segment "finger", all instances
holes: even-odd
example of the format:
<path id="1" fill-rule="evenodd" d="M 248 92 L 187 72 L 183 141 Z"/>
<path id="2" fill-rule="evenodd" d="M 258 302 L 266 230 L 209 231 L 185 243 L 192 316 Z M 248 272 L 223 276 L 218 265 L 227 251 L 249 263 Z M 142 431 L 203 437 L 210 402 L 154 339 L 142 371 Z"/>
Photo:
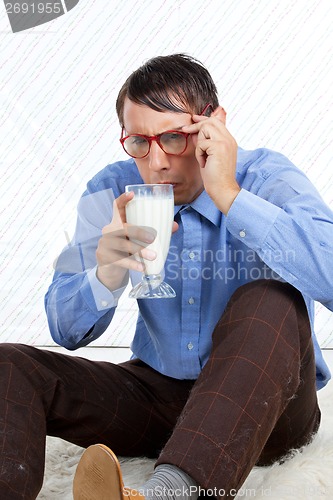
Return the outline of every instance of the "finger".
<path id="1" fill-rule="evenodd" d="M 197 143 L 197 146 L 195 151 L 195 155 L 200 167 L 204 168 L 206 164 L 207 158 L 209 155 L 209 149 L 212 145 L 212 141 L 209 139 L 205 139 L 207 140 L 201 140 L 201 141 Z"/>
<path id="2" fill-rule="evenodd" d="M 125 192 L 120 195 L 114 202 L 113 209 L 114 207 L 114 216 L 118 217 L 120 221 L 121 220 L 124 224 L 126 221 L 126 213 L 125 209 L 128 202 L 134 197 L 134 193 L 132 192 Z"/>
<path id="3" fill-rule="evenodd" d="M 155 229 L 148 227 L 132 226 L 125 224 L 123 229 L 105 232 L 103 236 L 99 241 L 99 247 L 110 253 L 121 252 L 124 256 L 130 254 L 134 254 L 142 250 L 154 241 L 157 233 Z"/>
<path id="4" fill-rule="evenodd" d="M 134 270 L 132 261 L 128 261 L 129 258 L 133 258 L 140 255 L 147 260 L 155 260 L 157 255 L 155 251 L 150 248 L 146 248 L 138 242 L 127 239 L 123 237 L 119 238 L 112 237 L 110 244 L 109 238 L 105 238 L 107 241 L 102 244 L 100 240 L 96 251 L 96 255 L 99 266 L 116 265 L 125 268 L 127 264 L 132 264 L 129 268 Z"/>
<path id="5" fill-rule="evenodd" d="M 182 127 L 182 131 L 189 133 L 196 133 L 200 130 L 202 122 L 207 122 L 208 119 L 210 123 L 214 120 L 211 119 L 216 119 L 223 123 L 225 126 L 226 122 L 226 112 L 223 107 L 219 106 L 211 113 L 210 117 L 199 115 L 192 115 L 192 119 L 194 123 L 190 125 L 186 125 Z"/>
<path id="6" fill-rule="evenodd" d="M 119 250 L 115 249 L 107 255 L 104 258 L 103 262 L 109 264 L 116 264 L 122 267 L 126 267 L 126 263 L 128 259 L 132 259 L 136 258 L 140 261 L 140 256 L 145 259 L 151 261 L 156 260 L 157 254 L 155 250 L 149 248 L 145 248 L 130 241 L 128 248 L 129 252 L 127 252 L 127 248 L 121 247 Z"/>
<path id="7" fill-rule="evenodd" d="M 125 224 L 124 225 L 124 229 L 128 238 L 138 240 L 144 244 L 150 244 L 155 240 L 157 233 L 156 229 L 146 226 L 142 226 L 132 225 L 127 223 Z"/>
<path id="8" fill-rule="evenodd" d="M 189 124 L 191 125 L 186 125 L 182 127 L 182 131 L 186 133 L 195 134 L 203 133 L 206 137 L 208 131 L 211 130 L 211 131 L 216 130 L 218 131 L 221 127 L 222 125 L 221 120 L 218 119 L 214 117 L 210 118 L 204 117 L 199 117 L 198 115 L 198 119 L 200 119 L 197 123 Z"/>
<path id="9" fill-rule="evenodd" d="M 143 273 L 145 268 L 144 264 L 140 261 L 135 259 L 134 256 L 126 256 L 128 257 L 121 258 L 118 260 L 116 265 L 120 268 L 127 270 L 140 272 Z M 104 270 L 104 272 L 108 273 L 108 269 L 113 269 L 111 268 L 115 265 L 112 263 L 101 263 L 103 264 L 99 264 L 99 268 Z"/>
<path id="10" fill-rule="evenodd" d="M 188 125 L 183 126 L 181 129 L 183 132 L 193 134 L 198 133 L 200 130 L 201 126 L 200 122 L 203 121 L 207 120 L 207 117 L 197 117 L 201 119 L 200 120 L 199 123 L 195 123 Z"/>
<path id="11" fill-rule="evenodd" d="M 226 119 L 226 113 L 225 109 L 221 106 L 219 106 L 209 115 L 211 116 L 201 115 L 192 115 L 192 120 L 196 122 L 200 122 L 213 117 L 217 118 L 224 123 L 225 123 Z"/>

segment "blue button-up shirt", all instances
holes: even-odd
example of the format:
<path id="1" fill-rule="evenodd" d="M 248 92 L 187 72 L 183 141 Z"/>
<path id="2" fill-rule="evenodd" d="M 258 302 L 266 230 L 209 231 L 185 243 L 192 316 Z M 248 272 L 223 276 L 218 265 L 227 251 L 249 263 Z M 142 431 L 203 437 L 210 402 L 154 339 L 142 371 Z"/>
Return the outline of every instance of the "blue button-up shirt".
<path id="1" fill-rule="evenodd" d="M 312 327 L 317 366 L 317 387 L 323 387 L 331 376 L 323 358 L 314 333 L 314 301 L 318 301 L 333 311 L 333 213 L 304 174 L 282 155 L 266 149 L 247 151 L 239 149 L 237 163 L 237 180 L 241 189 L 226 217 L 219 211 L 205 191 L 189 205 L 175 207 L 175 217 L 180 227 L 172 236 L 169 254 L 165 266 L 165 280 L 177 291 L 174 299 L 138 300 L 139 312 L 136 329 L 131 347 L 134 355 L 162 373 L 180 379 L 196 379 L 208 359 L 211 348 L 213 330 L 234 291 L 241 285 L 253 280 L 274 278 L 287 281 L 302 292 L 307 306 Z M 109 325 L 124 288 L 111 292 L 97 280 L 95 251 L 103 226 L 111 222 L 113 201 L 124 191 L 125 185 L 143 182 L 132 159 L 107 166 L 90 181 L 79 203 L 77 224 L 73 240 L 59 257 L 53 281 L 46 295 L 45 302 L 51 334 L 56 342 L 69 349 L 75 349 L 88 344 L 101 335 Z M 141 279 L 141 273 L 131 272 L 131 280 L 134 285 Z"/>

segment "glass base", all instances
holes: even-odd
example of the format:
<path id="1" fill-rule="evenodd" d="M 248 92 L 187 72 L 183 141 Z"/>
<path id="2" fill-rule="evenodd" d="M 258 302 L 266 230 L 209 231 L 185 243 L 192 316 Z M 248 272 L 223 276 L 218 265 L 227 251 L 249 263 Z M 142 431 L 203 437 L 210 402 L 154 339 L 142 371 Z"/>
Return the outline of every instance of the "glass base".
<path id="1" fill-rule="evenodd" d="M 160 275 L 144 275 L 141 282 L 139 283 L 130 291 L 129 296 L 130 298 L 141 299 L 170 298 L 175 298 L 176 294 L 172 287 L 162 280 Z"/>

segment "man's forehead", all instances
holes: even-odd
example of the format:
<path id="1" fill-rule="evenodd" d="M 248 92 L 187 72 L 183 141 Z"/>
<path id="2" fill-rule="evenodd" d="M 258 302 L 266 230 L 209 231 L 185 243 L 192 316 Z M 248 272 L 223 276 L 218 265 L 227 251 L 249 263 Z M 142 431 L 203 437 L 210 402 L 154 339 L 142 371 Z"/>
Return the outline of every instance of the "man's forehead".
<path id="1" fill-rule="evenodd" d="M 123 125 L 127 133 L 140 133 L 146 135 L 156 135 L 164 132 L 168 130 L 180 130 L 183 126 L 191 123 L 191 115 L 188 113 L 182 113 L 171 111 L 158 111 L 148 106 L 135 103 L 127 99 L 124 104 L 124 121 Z"/>

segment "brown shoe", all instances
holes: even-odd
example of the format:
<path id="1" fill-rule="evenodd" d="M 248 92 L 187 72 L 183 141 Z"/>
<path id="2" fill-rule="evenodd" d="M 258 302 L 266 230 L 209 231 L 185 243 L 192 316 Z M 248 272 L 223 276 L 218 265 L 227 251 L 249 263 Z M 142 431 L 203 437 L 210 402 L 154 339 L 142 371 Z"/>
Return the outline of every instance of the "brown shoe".
<path id="1" fill-rule="evenodd" d="M 78 464 L 75 475 L 73 485 L 73 496 L 74 500 L 138 500 L 146 498 L 138 492 L 124 487 L 120 465 L 116 456 L 107 446 L 100 444 L 96 444 L 87 448 L 83 454 Z"/>

